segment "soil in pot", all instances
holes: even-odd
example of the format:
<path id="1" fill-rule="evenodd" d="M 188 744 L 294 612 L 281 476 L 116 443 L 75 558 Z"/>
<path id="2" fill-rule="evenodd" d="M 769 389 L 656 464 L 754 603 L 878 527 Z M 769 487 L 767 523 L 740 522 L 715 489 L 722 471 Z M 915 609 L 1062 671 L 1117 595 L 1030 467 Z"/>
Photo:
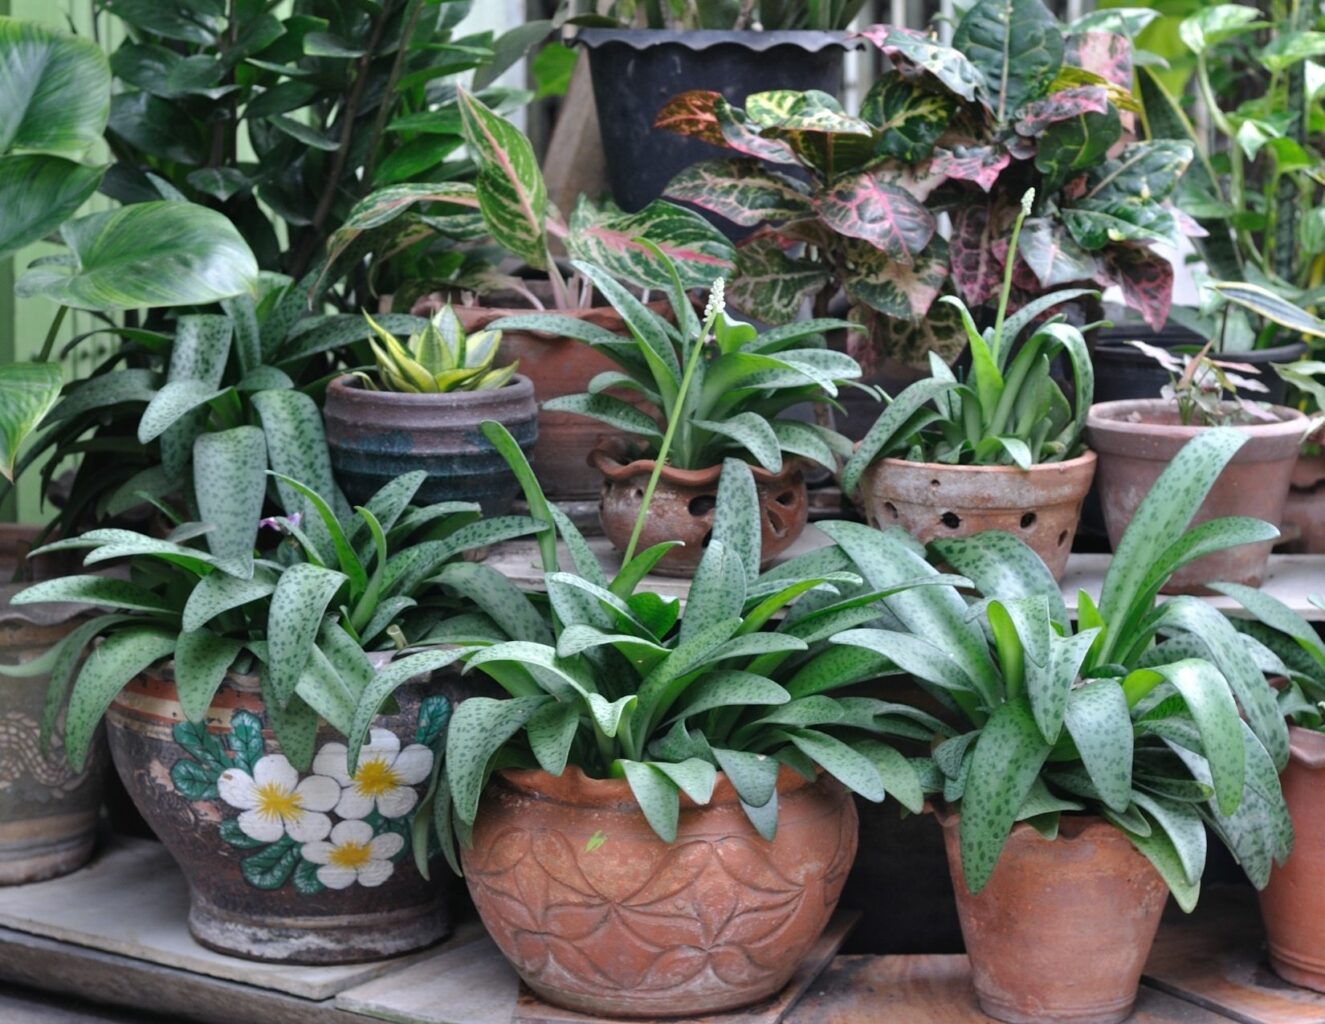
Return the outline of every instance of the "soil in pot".
<path id="1" fill-rule="evenodd" d="M 329 964 L 374 960 L 424 947 L 442 938 L 450 927 L 439 881 L 425 881 L 414 864 L 409 830 L 441 746 L 447 699 L 439 682 L 409 684 L 397 693 L 399 712 L 376 719 L 355 776 L 348 776 L 344 741 L 324 724 L 316 735 L 310 769 L 298 771 L 273 739 L 256 677 L 230 675 L 222 684 L 202 726 L 185 721 L 169 666 L 160 666 L 134 679 L 119 693 L 106 715 L 107 733 L 115 766 L 136 806 L 184 872 L 190 891 L 189 929 L 199 943 L 227 954 L 270 962 Z"/>
<path id="2" fill-rule="evenodd" d="M 1064 574 L 1085 496 L 1096 471 L 1096 455 L 1088 450 L 1076 459 L 1033 466 L 1028 472 L 1012 466 L 953 466 L 883 458 L 869 467 L 861 481 L 862 500 L 869 523 L 881 529 L 900 525 L 924 544 L 937 538 L 967 536 L 987 530 L 1003 530 L 1020 538 L 1037 552 L 1058 580 Z"/>
<path id="3" fill-rule="evenodd" d="M 1260 894 L 1260 906 L 1267 933 L 1270 964 L 1276 973 L 1290 983 L 1325 993 L 1325 893 L 1320 880 L 1325 877 L 1325 734 L 1290 726 L 1290 761 L 1280 779 L 1295 833 L 1293 851 L 1285 864 L 1274 867 L 1268 884 Z"/>
<path id="4" fill-rule="evenodd" d="M 1129 1017 L 1169 891 L 1156 870 L 1118 829 L 1098 818 L 1063 815 L 1058 838 L 1049 841 L 1024 822 L 1015 826 L 990 879 L 978 895 L 967 890 L 960 862 L 958 814 L 940 812 L 961 924 L 979 1005 L 986 1014 L 1013 1024 L 1114 1024 Z"/>
<path id="5" fill-rule="evenodd" d="M 1182 425 L 1173 404 L 1160 400 L 1133 400 L 1095 404 L 1087 416 L 1086 441 L 1098 456 L 1097 483 L 1110 543 L 1115 547 L 1140 504 L 1160 474 L 1185 443 L 1206 427 Z M 1193 524 L 1230 515 L 1255 517 L 1279 526 L 1306 423 L 1304 415 L 1286 407 L 1273 407 L 1281 421 L 1237 426 L 1250 437 L 1221 474 L 1193 519 Z M 1208 582 L 1221 581 L 1260 586 L 1273 543 L 1239 546 L 1200 558 L 1174 574 L 1165 586 L 1164 593 L 1203 593 Z"/>
<path id="6" fill-rule="evenodd" d="M 734 790 L 721 773 L 711 802 L 700 808 L 683 796 L 676 842 L 664 844 L 649 827 L 624 780 L 595 780 L 571 766 L 559 778 L 540 771 L 505 771 L 494 777 L 480 805 L 471 848 L 461 848 L 462 863 L 473 900 L 488 931 L 528 986 L 545 1000 L 589 1014 L 650 1019 L 716 1013 L 757 1002 L 781 990 L 831 918 L 856 850 L 857 816 L 850 794 L 827 774 L 812 783 L 784 766 L 778 784 L 778 834 L 772 843 L 760 837 L 746 819 Z"/>
<path id="7" fill-rule="evenodd" d="M 680 539 L 686 546 L 674 549 L 661 559 L 654 571 L 663 575 L 691 576 L 699 563 L 712 530 L 721 465 L 699 470 L 684 470 L 665 466 L 655 489 L 637 548 L 640 552 L 657 543 Z M 600 516 L 603 531 L 619 551 L 626 549 L 656 461 L 633 457 L 638 450 L 625 441 L 608 441 L 591 451 L 589 460 L 603 475 Z M 762 564 L 766 567 L 801 535 L 808 520 L 808 495 L 802 461 L 788 457 L 776 475 L 758 466 L 751 466 L 761 511 Z"/>
<path id="8" fill-rule="evenodd" d="M 416 497 L 416 502 L 477 501 L 488 516 L 507 512 L 520 489 L 506 462 L 478 428 L 484 420 L 495 420 L 506 426 L 527 456 L 535 450 L 538 433 L 538 414 L 532 382 L 521 374 L 496 390 L 454 392 L 443 394 L 417 394 L 369 390 L 358 377 L 346 374 L 328 385 L 323 415 L 334 477 L 352 504 L 364 504 L 385 484 L 405 473 L 423 469 L 429 474 Z"/>

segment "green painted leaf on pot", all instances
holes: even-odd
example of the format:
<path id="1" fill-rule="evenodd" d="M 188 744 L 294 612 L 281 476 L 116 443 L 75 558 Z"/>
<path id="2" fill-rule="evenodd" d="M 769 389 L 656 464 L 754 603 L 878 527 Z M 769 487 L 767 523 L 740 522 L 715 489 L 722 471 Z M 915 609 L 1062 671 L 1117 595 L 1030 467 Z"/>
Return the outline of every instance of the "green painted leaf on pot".
<path id="1" fill-rule="evenodd" d="M 250 711 L 240 710 L 232 714 L 230 724 L 231 730 L 228 740 L 232 759 L 238 767 L 252 774 L 254 765 L 264 755 L 265 743 L 263 737 L 261 720 Z"/>
<path id="2" fill-rule="evenodd" d="M 100 140 L 109 115 L 111 75 L 108 62 L 101 48 L 92 40 L 52 30 L 40 24 L 6 17 L 0 20 L 0 80 L 4 81 L 8 99 L 0 116 L 0 153 L 15 152 L 48 153 L 78 157 Z"/>
<path id="3" fill-rule="evenodd" d="M 282 836 L 280 840 L 241 861 L 241 872 L 246 882 L 258 889 L 267 890 L 277 890 L 287 882 L 301 858 L 300 845 L 287 836 Z"/>
<path id="4" fill-rule="evenodd" d="M 88 655 L 75 682 L 66 713 L 65 744 L 69 764 L 77 773 L 83 769 L 92 738 L 106 710 L 124 685 L 149 666 L 170 655 L 175 648 L 176 638 L 172 632 L 153 627 L 128 628 L 111 634 Z"/>
<path id="5" fill-rule="evenodd" d="M 12 481 L 18 452 L 26 437 L 37 427 L 59 399 L 63 381 L 62 369 L 58 363 L 0 363 L 0 473 Z"/>
<path id="6" fill-rule="evenodd" d="M 202 801 L 217 800 L 219 796 L 215 775 L 198 762 L 182 757 L 170 768 L 170 778 L 178 794 L 188 801 Z M 256 841 L 250 841 L 257 845 Z"/>

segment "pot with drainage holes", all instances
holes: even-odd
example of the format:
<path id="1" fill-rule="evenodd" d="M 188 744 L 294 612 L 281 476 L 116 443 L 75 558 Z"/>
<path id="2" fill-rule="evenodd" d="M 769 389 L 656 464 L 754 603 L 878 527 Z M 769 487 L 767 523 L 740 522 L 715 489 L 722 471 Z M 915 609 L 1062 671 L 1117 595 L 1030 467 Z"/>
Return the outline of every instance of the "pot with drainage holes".
<path id="1" fill-rule="evenodd" d="M 636 550 L 642 551 L 655 544 L 678 539 L 686 546 L 674 549 L 662 558 L 653 571 L 664 575 L 690 577 L 697 566 L 712 529 L 721 465 L 694 470 L 663 467 Z M 609 439 L 590 452 L 589 461 L 605 477 L 599 511 L 603 532 L 618 550 L 625 551 L 656 461 L 635 456 L 642 450 L 624 439 Z M 751 466 L 761 511 L 762 565 L 766 566 L 799 537 L 808 521 L 808 497 L 802 462 L 786 458 L 781 473 L 772 473 L 758 466 Z"/>
<path id="2" fill-rule="evenodd" d="M 886 457 L 869 466 L 862 478 L 861 495 L 868 521 L 879 529 L 901 526 L 924 544 L 937 538 L 966 536 L 989 530 L 1002 530 L 1015 535 L 1037 552 L 1057 579 L 1064 575 L 1083 501 L 1094 476 L 1097 456 L 1089 450 L 1071 460 L 1033 465 L 1028 471 L 1014 466 L 969 466 L 916 462 Z"/>

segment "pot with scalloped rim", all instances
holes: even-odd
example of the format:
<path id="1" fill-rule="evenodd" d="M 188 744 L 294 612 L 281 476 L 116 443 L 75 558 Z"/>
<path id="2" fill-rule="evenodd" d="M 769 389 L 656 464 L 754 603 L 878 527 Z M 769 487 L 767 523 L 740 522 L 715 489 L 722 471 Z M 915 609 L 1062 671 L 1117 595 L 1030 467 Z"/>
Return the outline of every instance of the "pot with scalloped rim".
<path id="1" fill-rule="evenodd" d="M 442 745 L 450 706 L 438 682 L 412 684 L 398 691 L 399 711 L 376 719 L 355 775 L 348 774 L 344 741 L 323 722 L 305 751 L 284 751 L 274 742 L 257 678 L 230 674 L 222 684 L 201 726 L 186 721 L 180 706 L 169 662 L 135 678 L 117 695 L 105 718 L 114 764 L 135 804 L 185 874 L 190 890 L 189 930 L 201 944 L 224 953 L 267 962 L 318 964 L 354 963 L 402 954 L 440 940 L 450 928 L 441 888 L 420 875 L 411 852 L 410 829 Z"/>

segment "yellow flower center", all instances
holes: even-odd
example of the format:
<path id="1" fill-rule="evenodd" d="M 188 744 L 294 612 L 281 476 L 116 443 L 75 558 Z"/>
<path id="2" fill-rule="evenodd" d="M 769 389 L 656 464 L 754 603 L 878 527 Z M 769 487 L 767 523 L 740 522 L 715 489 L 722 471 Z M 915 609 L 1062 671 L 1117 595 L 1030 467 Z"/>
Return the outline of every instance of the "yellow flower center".
<path id="1" fill-rule="evenodd" d="M 340 868 L 357 869 L 366 865 L 371 859 L 370 845 L 348 842 L 334 847 L 328 857 L 328 864 Z"/>
<path id="2" fill-rule="evenodd" d="M 296 817 L 302 813 L 302 798 L 298 793 L 273 782 L 257 786 L 256 794 L 257 802 L 256 810 L 264 817 L 271 819 Z"/>
<path id="3" fill-rule="evenodd" d="M 401 778 L 395 770 L 382 759 L 372 759 L 362 763 L 355 774 L 354 781 L 356 788 L 366 796 L 376 797 L 395 789 L 401 785 Z"/>

